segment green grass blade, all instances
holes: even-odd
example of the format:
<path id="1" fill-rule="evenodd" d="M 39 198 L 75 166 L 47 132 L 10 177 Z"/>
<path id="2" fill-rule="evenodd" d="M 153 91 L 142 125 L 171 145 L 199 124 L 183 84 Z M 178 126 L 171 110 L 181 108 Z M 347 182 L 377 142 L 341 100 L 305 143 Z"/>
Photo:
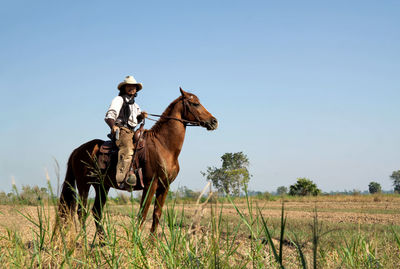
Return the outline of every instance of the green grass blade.
<path id="1" fill-rule="evenodd" d="M 263 226 L 264 228 L 265 233 L 272 250 L 276 261 L 280 266 L 283 269 L 284 267 L 281 261 L 273 242 L 272 239 L 271 235 L 268 228 L 265 220 L 261 213 L 260 209 L 259 212 L 259 213 L 261 217 Z"/>
<path id="2" fill-rule="evenodd" d="M 397 245 L 400 251 L 400 239 L 398 235 L 394 229 L 392 225 L 391 228 L 391 229 L 395 237 Z"/>
<path id="3" fill-rule="evenodd" d="M 284 203 L 282 202 L 281 220 L 281 224 L 280 239 L 279 257 L 279 261 L 281 265 L 282 264 L 283 256 L 283 247 L 284 237 L 286 222 L 286 218 L 284 216 Z"/>
<path id="4" fill-rule="evenodd" d="M 295 238 L 295 240 L 292 240 L 290 237 L 289 240 L 293 243 L 291 244 L 295 245 L 297 251 L 300 259 L 301 263 L 303 269 L 307 269 L 307 264 L 305 256 L 303 251 L 302 248 L 301 244 L 300 244 L 298 239 L 296 235 L 297 234 L 294 234 Z"/>

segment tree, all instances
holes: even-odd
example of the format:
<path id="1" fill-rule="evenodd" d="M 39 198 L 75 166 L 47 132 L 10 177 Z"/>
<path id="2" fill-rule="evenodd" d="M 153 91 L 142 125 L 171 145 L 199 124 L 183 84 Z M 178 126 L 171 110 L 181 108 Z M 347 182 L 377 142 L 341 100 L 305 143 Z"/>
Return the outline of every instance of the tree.
<path id="1" fill-rule="evenodd" d="M 178 193 L 180 198 L 188 198 L 192 199 L 199 198 L 197 197 L 201 194 L 198 192 L 196 192 L 192 190 L 185 186 L 183 186 L 178 188 L 177 193 Z"/>
<path id="2" fill-rule="evenodd" d="M 393 171 L 392 175 L 389 177 L 393 180 L 394 192 L 399 193 L 400 193 L 400 170 L 396 171 Z"/>
<path id="3" fill-rule="evenodd" d="M 202 175 L 206 177 L 207 180 L 211 181 L 218 191 L 222 193 L 225 192 L 230 195 L 238 196 L 241 190 L 247 189 L 247 185 L 251 176 L 248 171 L 249 161 L 247 156 L 242 152 L 235 153 L 226 153 L 221 157 L 222 161 L 222 168 L 212 167 L 207 167 L 207 172 L 201 172 Z"/>
<path id="4" fill-rule="evenodd" d="M 370 182 L 368 186 L 369 188 L 369 192 L 372 194 L 377 193 L 381 193 L 381 185 L 378 183 L 373 181 L 371 182 Z"/>
<path id="5" fill-rule="evenodd" d="M 278 195 L 282 195 L 287 194 L 287 187 L 283 186 L 281 186 L 277 188 L 277 193 Z"/>
<path id="6" fill-rule="evenodd" d="M 310 180 L 306 178 L 298 178 L 296 184 L 290 186 L 290 188 L 289 195 L 296 196 L 294 195 L 304 196 L 311 195 L 316 196 L 320 194 L 321 190 L 317 188 L 317 185 Z"/>

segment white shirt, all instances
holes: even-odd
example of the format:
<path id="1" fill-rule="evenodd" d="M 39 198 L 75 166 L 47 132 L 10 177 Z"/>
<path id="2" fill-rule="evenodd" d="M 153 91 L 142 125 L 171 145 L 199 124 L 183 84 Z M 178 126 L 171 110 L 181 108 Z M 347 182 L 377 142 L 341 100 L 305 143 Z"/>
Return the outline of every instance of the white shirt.
<path id="1" fill-rule="evenodd" d="M 124 101 L 123 102 L 123 97 L 119 96 L 118 96 L 113 99 L 109 108 L 107 112 L 106 113 L 105 119 L 112 119 L 116 122 L 118 118 L 122 120 L 122 114 L 121 117 L 118 117 Z M 128 120 L 128 125 L 132 127 L 136 127 L 138 123 L 137 120 L 137 116 L 141 114 L 141 111 L 139 106 L 135 103 L 129 105 L 131 112 L 130 116 Z M 127 102 L 131 99 L 126 99 Z"/>

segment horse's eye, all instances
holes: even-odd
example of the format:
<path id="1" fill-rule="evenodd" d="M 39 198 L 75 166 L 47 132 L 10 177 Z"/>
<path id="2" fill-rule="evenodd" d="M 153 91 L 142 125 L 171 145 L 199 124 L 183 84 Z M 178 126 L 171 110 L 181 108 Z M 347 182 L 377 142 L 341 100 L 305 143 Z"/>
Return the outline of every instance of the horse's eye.
<path id="1" fill-rule="evenodd" d="M 190 103 L 194 106 L 197 107 L 201 104 L 198 103 Z"/>

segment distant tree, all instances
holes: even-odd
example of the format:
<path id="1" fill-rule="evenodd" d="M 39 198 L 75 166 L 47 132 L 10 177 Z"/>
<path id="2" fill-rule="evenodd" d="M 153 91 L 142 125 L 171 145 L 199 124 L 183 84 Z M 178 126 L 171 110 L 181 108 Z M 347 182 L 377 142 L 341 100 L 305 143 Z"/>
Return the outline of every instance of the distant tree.
<path id="1" fill-rule="evenodd" d="M 271 196 L 272 197 L 270 193 L 267 191 L 266 191 L 262 193 L 261 196 L 263 199 L 267 200 L 271 200 Z"/>
<path id="2" fill-rule="evenodd" d="M 287 187 L 283 186 L 281 186 L 277 188 L 277 193 L 278 195 L 282 195 L 287 194 Z"/>
<path id="3" fill-rule="evenodd" d="M 290 186 L 290 188 L 289 195 L 296 196 L 294 195 L 304 196 L 311 195 L 316 196 L 320 194 L 321 190 L 317 188 L 317 185 L 310 180 L 306 178 L 298 178 L 296 184 Z"/>
<path id="4" fill-rule="evenodd" d="M 393 180 L 394 192 L 396 193 L 400 193 L 400 170 L 396 171 L 393 171 L 392 175 L 389 177 Z"/>
<path id="5" fill-rule="evenodd" d="M 259 191 L 248 190 L 247 193 L 249 197 L 256 196 L 262 196 L 263 192 Z"/>
<path id="6" fill-rule="evenodd" d="M 351 193 L 352 195 L 357 196 L 361 194 L 361 191 L 357 189 L 353 189 L 353 191 Z"/>
<path id="7" fill-rule="evenodd" d="M 370 182 L 368 186 L 369 188 L 369 193 L 373 194 L 376 193 L 381 193 L 382 189 L 381 190 L 381 185 L 378 183 L 373 181 L 371 182 Z"/>
<path id="8" fill-rule="evenodd" d="M 251 176 L 248 171 L 249 161 L 248 157 L 242 152 L 235 153 L 226 153 L 221 157 L 222 161 L 222 168 L 212 167 L 207 167 L 207 172 L 201 172 L 202 175 L 206 177 L 206 179 L 212 182 L 219 192 L 223 193 L 224 191 L 228 194 L 238 196 L 241 190 L 247 189 L 247 185 Z"/>
<path id="9" fill-rule="evenodd" d="M 192 190 L 185 186 L 181 186 L 183 187 L 179 187 L 177 191 L 178 191 L 180 198 L 192 198 L 190 199 L 199 198 L 197 197 L 201 194 L 198 192 L 196 192 Z"/>
<path id="10" fill-rule="evenodd" d="M 9 198 L 8 200 L 7 194 L 3 191 L 1 191 L 0 194 L 0 203 L 1 205 L 8 204 Z"/>
<path id="11" fill-rule="evenodd" d="M 23 187 L 22 185 L 22 190 L 19 194 L 19 197 L 20 203 L 30 205 L 37 205 L 39 201 L 50 198 L 47 188 L 39 188 L 36 184 L 32 187 L 28 185 L 24 185 Z"/>

